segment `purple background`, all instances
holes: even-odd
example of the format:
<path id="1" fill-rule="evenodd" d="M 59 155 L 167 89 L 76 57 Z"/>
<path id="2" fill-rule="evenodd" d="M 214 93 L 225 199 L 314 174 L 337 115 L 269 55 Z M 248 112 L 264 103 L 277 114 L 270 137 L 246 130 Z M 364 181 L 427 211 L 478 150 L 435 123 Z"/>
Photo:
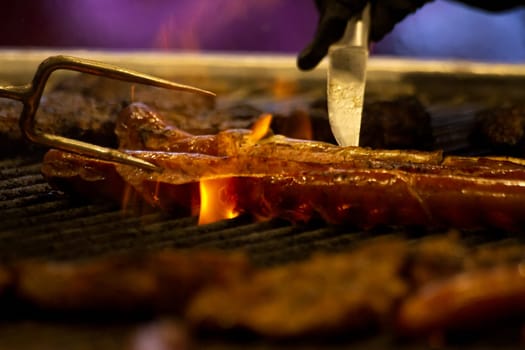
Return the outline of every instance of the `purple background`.
<path id="1" fill-rule="evenodd" d="M 308 43 L 314 33 L 317 16 L 312 0 L 38 0 L 3 0 L 0 9 L 0 46 L 9 47 L 31 46 L 117 49 L 146 49 L 280 52 L 297 53 Z M 382 54 L 420 57 L 457 58 L 514 62 L 525 62 L 525 12 L 521 10 L 497 15 L 489 14 L 444 1 L 435 1 L 402 22 L 380 43 L 374 46 L 374 54 Z"/>

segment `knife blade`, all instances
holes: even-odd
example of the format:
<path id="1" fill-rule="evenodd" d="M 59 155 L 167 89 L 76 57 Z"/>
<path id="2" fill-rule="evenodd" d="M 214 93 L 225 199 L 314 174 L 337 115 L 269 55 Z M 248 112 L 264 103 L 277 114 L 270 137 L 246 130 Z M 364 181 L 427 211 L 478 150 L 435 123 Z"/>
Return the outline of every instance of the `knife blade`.
<path id="1" fill-rule="evenodd" d="M 368 57 L 368 35 L 370 19 L 370 5 L 367 5 L 360 16 L 348 22 L 346 30 L 342 39 L 330 47 L 327 80 L 327 88 L 329 120 L 332 132 L 339 145 L 344 146 L 359 146 L 359 142 L 366 78 L 366 69 Z"/>

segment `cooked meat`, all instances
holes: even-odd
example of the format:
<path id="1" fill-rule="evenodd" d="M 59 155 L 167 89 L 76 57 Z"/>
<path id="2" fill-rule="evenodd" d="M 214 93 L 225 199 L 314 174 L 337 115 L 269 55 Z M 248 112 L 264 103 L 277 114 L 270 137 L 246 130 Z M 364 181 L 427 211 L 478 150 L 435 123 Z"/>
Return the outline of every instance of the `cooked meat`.
<path id="1" fill-rule="evenodd" d="M 488 147 L 490 152 L 500 154 L 506 154 L 520 156 L 524 156 L 525 144 L 525 106 L 513 106 L 511 107 L 500 107 L 483 110 L 476 115 L 476 126 L 473 130 L 471 137 L 474 144 L 481 146 Z"/>
<path id="2" fill-rule="evenodd" d="M 119 139 L 119 145 L 120 149 L 137 150 L 156 150 L 174 152 L 185 152 L 221 156 L 243 155 L 271 157 L 280 159 L 322 163 L 326 164 L 357 161 L 367 164 L 379 160 L 418 163 L 428 163 L 437 164 L 443 160 L 441 152 L 426 152 L 390 150 L 384 150 L 377 152 L 365 148 L 353 147 L 340 147 L 322 142 L 292 139 L 277 135 L 260 140 L 253 138 L 251 130 L 243 129 L 224 130 L 214 135 L 193 135 L 172 124 L 163 116 L 142 103 L 133 103 L 125 108 L 120 114 L 115 131 Z"/>
<path id="3" fill-rule="evenodd" d="M 116 140 L 113 132 L 116 118 L 123 104 L 133 101 L 140 101 L 149 105 L 164 116 L 170 123 L 194 134 L 213 134 L 225 129 L 242 128 L 249 128 L 264 111 L 260 107 L 250 106 L 250 97 L 243 96 L 243 100 L 226 95 L 227 102 L 218 107 L 214 99 L 194 94 L 125 83 L 84 74 L 64 78 L 52 84 L 44 95 L 36 118 L 38 128 L 44 131 L 101 145 L 115 147 Z M 405 98 L 387 102 L 371 102 L 364 105 L 363 145 L 389 149 L 398 148 L 427 149 L 432 138 L 428 116 L 419 102 L 414 98 Z M 296 102 L 296 108 L 283 108 L 281 113 L 278 106 L 272 127 L 275 133 L 298 138 L 311 138 L 334 143 L 327 116 L 326 101 L 322 99 L 308 106 L 310 99 L 305 99 L 304 103 Z M 21 104 L 10 100 L 0 99 L 0 145 L 4 145 L 0 154 L 9 155 L 35 146 L 24 141 L 18 127 L 18 119 L 21 109 Z"/>
<path id="4" fill-rule="evenodd" d="M 115 80 L 84 74 L 81 74 L 71 78 L 67 78 L 62 80 L 52 88 L 52 92 L 76 93 L 93 99 L 101 103 L 116 104 L 120 105 L 123 103 L 133 101 L 140 101 L 148 104 L 165 115 L 171 122 L 186 125 L 183 121 L 187 118 L 193 117 L 214 108 L 216 100 L 212 97 L 194 94 L 182 91 L 177 91 L 146 86 L 138 84 L 131 84 Z"/>
<path id="5" fill-rule="evenodd" d="M 105 146 L 117 147 L 117 140 L 114 133 L 115 122 L 123 104 L 128 104 L 132 96 L 130 84 L 88 75 L 82 74 L 72 78 L 64 79 L 45 93 L 41 100 L 36 117 L 36 126 L 39 130 Z M 197 130 L 195 116 L 201 114 L 208 113 L 214 108 L 214 99 L 184 92 L 140 86 L 133 89 L 134 93 L 133 97 L 150 104 L 161 111 L 175 123 L 188 126 L 188 129 Z M 20 153 L 25 150 L 39 148 L 23 140 L 19 127 L 18 120 L 23 106 L 18 102 L 6 99 L 0 99 L 0 144 L 1 148 L 0 156 L 6 156 Z"/>
<path id="6" fill-rule="evenodd" d="M 404 270 L 404 276 L 410 283 L 413 288 L 417 288 L 431 281 L 447 278 L 465 269 L 465 259 L 471 253 L 459 238 L 459 233 L 454 230 L 445 235 L 438 235 L 422 238 L 410 247 L 409 252 Z"/>
<path id="7" fill-rule="evenodd" d="M 209 288 L 199 293 L 190 305 L 186 316 L 191 326 L 201 332 L 248 331 L 261 336 L 280 339 L 291 338 L 306 338 L 328 336 L 356 335 L 360 331 L 378 330 L 390 318 L 396 304 L 407 292 L 407 285 L 400 277 L 399 272 L 402 266 L 407 246 L 400 240 L 387 238 L 366 244 L 352 252 L 330 255 L 319 254 L 306 261 L 259 271 L 242 283 L 233 284 L 226 288 Z"/>
<path id="8" fill-rule="evenodd" d="M 408 96 L 389 101 L 364 101 L 360 141 L 360 146 L 381 149 L 410 149 L 429 150 L 433 149 L 434 144 L 432 132 L 431 117 L 419 100 L 415 97 Z M 332 143 L 336 143 L 330 128 L 328 117 L 327 103 L 326 99 L 318 99 L 306 108 L 297 109 L 284 116 L 277 115 L 272 125 L 273 132 L 294 138 L 309 138 Z"/>
<path id="9" fill-rule="evenodd" d="M 221 186 L 232 200 L 235 211 L 249 213 L 262 218 L 280 217 L 293 221 L 306 221 L 318 216 L 331 223 L 347 223 L 367 227 L 383 224 L 439 225 L 466 228 L 489 226 L 518 231 L 524 224 L 521 206 L 525 192 L 525 169 L 521 160 L 505 159 L 451 157 L 442 158 L 439 152 L 390 151 L 372 150 L 355 147 L 340 147 L 321 142 L 290 139 L 279 136 L 272 136 L 258 140 L 250 130 L 226 130 L 214 135 L 193 136 L 162 121 L 159 116 L 143 105 L 134 105 L 123 114 L 117 130 L 122 147 L 141 150 L 127 152 L 158 165 L 164 170 L 160 173 L 145 173 L 142 169 L 105 162 L 56 151 L 48 153 L 44 161 L 43 174 L 53 182 L 97 184 L 97 186 L 79 186 L 97 196 L 98 188 L 111 189 L 110 194 L 129 185 L 150 205 L 173 211 L 192 212 L 199 203 L 198 183 L 203 179 L 211 180 L 219 178 L 227 184 Z M 123 197 L 123 193 L 116 192 L 117 201 Z"/>
<path id="10" fill-rule="evenodd" d="M 502 266 L 463 273 L 445 280 L 428 283 L 417 292 L 403 301 L 400 307 L 397 323 L 398 329 L 402 334 L 419 335 L 458 329 L 467 330 L 482 326 L 495 325 L 504 320 L 518 316 L 523 320 L 525 315 L 525 278 L 522 265 Z"/>
<path id="11" fill-rule="evenodd" d="M 114 134 L 114 123 L 118 114 L 122 107 L 121 105 L 122 101 L 111 101 L 99 100 L 93 97 L 65 91 L 56 91 L 43 97 L 36 116 L 36 127 L 41 130 L 47 132 L 59 132 L 63 135 L 95 143 L 113 147 L 117 144 Z"/>
<path id="12" fill-rule="evenodd" d="M 230 254 L 193 251 L 189 252 L 163 251 L 159 252 L 115 255 L 84 262 L 45 262 L 39 261 L 18 263 L 14 267 L 16 277 L 15 292 L 17 298 L 25 303 L 46 311 L 87 312 L 103 312 L 109 314 L 152 312 L 182 312 L 193 295 L 201 289 L 213 285 L 226 285 L 242 277 L 249 272 L 250 268 L 246 258 L 241 254 Z"/>
<path id="13" fill-rule="evenodd" d="M 19 126 L 19 117 L 23 105 L 16 101 L 2 98 L 0 98 L 0 157 L 13 155 L 22 150 L 35 147 L 26 142 L 22 137 Z"/>
<path id="14" fill-rule="evenodd" d="M 276 339 L 300 338 L 304 340 L 313 337 L 355 335 L 355 332 L 394 328 L 399 335 L 420 337 L 435 333 L 463 329 L 473 330 L 490 325 L 497 326 L 498 322 L 525 319 L 523 300 L 525 296 L 525 283 L 521 263 L 525 245 L 508 242 L 498 242 L 499 249 L 490 249 L 491 244 L 480 248 L 471 248 L 460 240 L 455 231 L 445 235 L 437 235 L 412 242 L 388 236 L 362 243 L 350 252 L 332 255 L 318 254 L 303 262 L 257 271 L 239 284 L 232 284 L 224 288 L 203 289 L 191 303 L 187 313 L 188 322 L 200 333 L 221 333 L 235 331 L 248 331 L 264 337 Z M 513 323 L 503 323 L 503 328 Z"/>
<path id="15" fill-rule="evenodd" d="M 525 245 L 521 241 L 513 239 L 508 239 L 506 240 L 477 245 L 471 249 L 466 257 L 465 266 L 467 270 L 490 268 L 495 266 L 508 265 L 517 265 L 525 260 Z"/>
<path id="16" fill-rule="evenodd" d="M 117 144 L 114 132 L 114 125 L 116 117 L 121 109 L 120 101 L 101 101 L 89 96 L 74 92 L 56 91 L 45 95 L 42 99 L 36 117 L 36 128 L 45 132 L 54 133 L 89 142 L 113 147 Z M 6 155 L 19 153 L 23 150 L 35 146 L 25 142 L 22 138 L 18 123 L 22 105 L 18 102 L 2 99 L 0 105 L 1 116 L 0 121 L 0 140 L 6 143 L 7 147 L 2 149 L 1 155 Z"/>
<path id="17" fill-rule="evenodd" d="M 501 240 L 483 244 L 468 245 L 460 239 L 461 233 L 455 230 L 451 230 L 446 234 L 434 235 L 418 239 L 416 244 L 411 244 L 405 268 L 405 276 L 415 289 L 424 286 L 429 282 L 446 279 L 464 271 L 476 271 L 493 268 L 499 266 L 514 266 L 525 260 L 525 245 L 521 242 L 513 239 Z M 479 232 L 475 234 L 485 236 L 490 232 Z"/>
<path id="18" fill-rule="evenodd" d="M 401 303 L 397 320 L 397 327 L 400 334 L 414 336 L 424 336 L 462 330 L 471 330 L 492 326 L 496 327 L 499 322 L 505 327 L 509 326 L 508 321 L 519 322 L 525 319 L 525 310 L 522 306 L 525 295 L 525 282 L 521 268 L 525 257 L 525 245 L 515 240 L 505 240 L 485 244 L 469 246 L 459 240 L 456 232 L 445 237 L 439 236 L 424 239 L 410 248 L 408 263 L 408 279 L 416 282 L 414 290 Z"/>
<path id="19" fill-rule="evenodd" d="M 353 163 L 339 163 L 340 169 L 335 170 L 329 165 L 250 156 L 217 157 L 186 153 L 162 153 L 147 151 L 136 151 L 131 154 L 156 164 L 165 170 L 161 173 L 149 174 L 140 169 L 91 159 L 54 150 L 46 155 L 43 172 L 52 183 L 66 182 L 70 186 L 91 196 L 102 195 L 106 197 L 115 192 L 114 199 L 120 201 L 124 194 L 116 191 L 129 184 L 149 204 L 171 212 L 181 210 L 185 213 L 199 203 L 198 183 L 202 178 L 224 180 L 222 192 L 234 200 L 234 206 L 237 211 L 267 218 L 279 217 L 295 221 L 307 221 L 318 215 L 331 223 L 350 223 L 363 226 L 372 226 L 380 224 L 406 224 L 449 225 L 466 228 L 471 227 L 491 226 L 518 231 L 523 227 L 523 218 L 520 204 L 524 195 L 521 176 L 521 166 L 497 162 L 486 168 L 480 167 L 478 161 L 472 160 L 471 168 L 430 167 L 410 165 L 406 170 L 396 170 L 369 168 L 352 168 Z M 494 196 L 495 191 L 506 196 Z M 461 173 L 468 170 L 472 173 L 467 175 Z M 112 190 L 99 194 L 100 190 Z M 396 205 L 403 200 L 404 206 Z"/>
<path id="20" fill-rule="evenodd" d="M 461 329 L 471 330 L 509 320 L 525 320 L 525 309 L 522 305 L 525 287 L 521 264 L 525 245 L 506 241 L 473 248 L 460 239 L 456 232 L 412 241 L 399 235 L 381 236 L 356 243 L 351 250 L 335 254 L 317 253 L 306 260 L 264 269 L 252 269 L 243 254 L 191 251 L 165 251 L 119 254 L 78 262 L 21 261 L 9 263 L 9 269 L 0 266 L 0 289 L 9 293 L 0 296 L 4 306 L 13 301 L 11 309 L 37 310 L 48 315 L 64 312 L 74 317 L 87 313 L 97 317 L 129 317 L 166 314 L 183 316 L 188 325 L 200 335 L 211 334 L 225 335 L 250 333 L 265 338 L 281 340 L 363 336 L 380 331 L 394 331 L 403 336 L 418 337 Z M 515 324 L 506 322 L 499 327 Z"/>
<path id="21" fill-rule="evenodd" d="M 360 138 L 360 142 L 361 146 L 382 149 L 412 149 L 429 150 L 433 149 L 433 139 L 431 122 L 431 118 L 420 101 L 413 97 L 405 97 L 392 101 L 384 101 L 366 104 L 363 110 L 363 121 Z"/>

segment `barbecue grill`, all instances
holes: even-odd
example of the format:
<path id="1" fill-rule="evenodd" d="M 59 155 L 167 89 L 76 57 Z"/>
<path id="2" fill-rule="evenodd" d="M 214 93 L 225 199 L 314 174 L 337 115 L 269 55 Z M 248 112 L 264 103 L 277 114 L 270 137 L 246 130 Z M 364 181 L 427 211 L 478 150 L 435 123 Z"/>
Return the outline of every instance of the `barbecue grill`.
<path id="1" fill-rule="evenodd" d="M 274 265 L 304 258 L 316 250 L 340 250 L 360 237 L 355 230 L 328 226 L 320 222 L 300 226 L 279 220 L 264 222 L 254 222 L 245 216 L 206 225 L 197 225 L 197 217 L 175 218 L 158 212 L 140 215 L 125 213 L 115 204 L 87 202 L 53 191 L 40 174 L 40 160 L 32 156 L 7 159 L 1 162 L 1 204 L 3 219 L 0 225 L 1 255 L 4 259 L 36 257 L 59 259 L 76 259 L 135 249 L 184 248 L 204 247 L 231 250 L 240 248 L 246 250 L 258 265 Z"/>
<path id="2" fill-rule="evenodd" d="M 223 250 L 244 250 L 257 266 L 272 266 L 308 258 L 313 252 L 322 251 L 334 252 L 347 249 L 357 242 L 386 234 L 402 235 L 411 239 L 420 239 L 420 229 L 392 227 L 363 231 L 352 227 L 336 226 L 317 221 L 302 225 L 294 225 L 281 220 L 256 222 L 245 216 L 206 225 L 197 225 L 197 217 L 174 217 L 158 212 L 140 213 L 124 212 L 115 204 L 99 201 L 89 201 L 52 190 L 40 173 L 40 165 L 44 150 L 38 148 L 4 156 L 0 160 L 0 259 L 39 258 L 73 260 L 126 251 L 166 248 L 211 248 Z M 518 88 L 525 80 L 525 67 L 468 63 L 406 61 L 393 59 L 373 59 L 370 68 L 367 96 L 371 99 L 391 98 L 408 93 L 416 95 L 428 106 L 433 118 L 434 134 L 438 146 L 449 152 L 464 153 L 469 152 L 464 140 L 473 121 L 473 112 L 485 107 L 520 101 L 525 93 Z M 186 83 L 202 82 L 205 88 L 213 89 L 214 82 L 228 81 L 225 91 L 233 86 L 249 98 L 254 80 L 261 86 L 270 88 L 276 79 L 293 81 L 304 96 L 324 90 L 324 66 L 309 74 L 296 72 L 293 57 L 222 55 L 183 55 L 169 54 L 73 52 L 71 54 L 122 65 Z M 0 325 L 0 345 L 31 348 L 32 344 L 22 334 L 33 332 L 44 341 L 52 339 L 51 343 L 56 344 L 70 335 L 74 343 L 83 342 L 89 334 L 98 338 L 97 348 L 112 348 L 123 341 L 135 325 L 121 324 L 107 326 L 114 333 L 103 338 L 100 328 L 84 325 L 74 326 L 59 324 L 17 322 Z M 6 51 L 0 53 L 3 79 L 16 83 L 26 81 L 41 60 L 54 53 L 41 51 L 33 52 Z M 506 232 L 476 231 L 465 235 L 470 244 L 479 244 L 510 237 Z M 389 342 L 382 337 L 366 341 L 362 346 L 384 347 Z M 253 102 L 272 108 L 267 97 L 253 96 Z M 280 107 L 294 102 L 282 99 Z"/>

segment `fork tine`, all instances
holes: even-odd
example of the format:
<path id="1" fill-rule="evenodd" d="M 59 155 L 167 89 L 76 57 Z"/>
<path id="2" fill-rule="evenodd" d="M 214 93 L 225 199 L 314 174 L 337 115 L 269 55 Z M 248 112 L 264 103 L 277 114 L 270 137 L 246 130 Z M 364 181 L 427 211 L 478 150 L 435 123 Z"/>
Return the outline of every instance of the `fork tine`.
<path id="1" fill-rule="evenodd" d="M 62 55 L 51 57 L 42 62 L 39 69 L 50 73 L 55 70 L 62 69 L 66 69 L 114 79 L 134 83 L 147 85 L 174 90 L 185 91 L 215 97 L 215 93 L 195 87 L 177 83 L 157 77 L 125 68 L 97 61 L 81 58 Z"/>
<path id="2" fill-rule="evenodd" d="M 59 55 L 51 57 L 43 61 L 38 68 L 35 74 L 31 85 L 18 88 L 8 88 L 0 89 L 3 95 L 23 101 L 24 106 L 20 118 L 20 127 L 25 136 L 30 140 L 36 143 L 63 150 L 76 153 L 90 157 L 117 162 L 138 167 L 149 170 L 162 171 L 159 167 L 151 163 L 118 150 L 104 147 L 56 135 L 42 132 L 35 129 L 35 116 L 47 81 L 52 72 L 60 69 L 76 71 L 123 81 L 170 89 L 190 92 L 210 96 L 216 96 L 212 92 L 186 85 L 176 83 L 146 74 L 100 62 L 76 57 Z"/>
<path id="3" fill-rule="evenodd" d="M 161 168 L 149 162 L 126 153 L 119 150 L 100 146 L 80 141 L 46 133 L 38 134 L 39 142 L 55 148 L 79 154 L 93 158 L 104 160 L 111 161 L 133 166 L 136 166 L 147 170 L 161 172 Z"/>

